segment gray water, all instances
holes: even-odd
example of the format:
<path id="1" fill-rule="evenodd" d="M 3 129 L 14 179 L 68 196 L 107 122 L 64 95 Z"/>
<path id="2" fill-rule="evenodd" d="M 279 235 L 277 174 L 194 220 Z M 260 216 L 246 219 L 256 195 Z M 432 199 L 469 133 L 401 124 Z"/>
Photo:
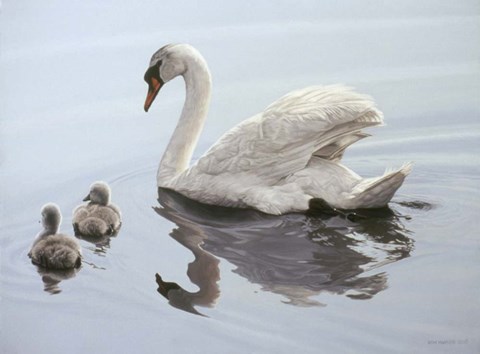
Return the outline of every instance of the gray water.
<path id="1" fill-rule="evenodd" d="M 157 353 L 165 351 L 177 353 L 343 353 L 432 352 L 476 353 L 480 351 L 479 249 L 480 109 L 480 7 L 477 1 L 405 1 L 394 3 L 345 0 L 329 5 L 314 1 L 262 3 L 244 1 L 236 5 L 184 2 L 177 5 L 74 1 L 6 1 L 2 8 L 1 105 L 1 336 L 0 353 Z M 369 131 L 373 136 L 349 148 L 343 162 L 364 177 L 381 174 L 385 167 L 415 161 L 414 170 L 386 210 L 368 213 L 366 219 L 351 221 L 340 216 L 290 214 L 276 218 L 251 211 L 206 207 L 165 190 L 156 191 L 155 170 L 180 112 L 185 92 L 180 79 L 165 86 L 147 115 L 142 110 L 147 87 L 142 78 L 152 52 L 168 42 L 190 42 L 204 54 L 213 75 L 213 97 L 209 117 L 194 157 L 199 157 L 225 130 L 259 111 L 290 90 L 314 84 L 345 83 L 373 96 L 384 113 L 387 126 Z M 40 208 L 46 202 L 57 202 L 64 213 L 62 231 L 72 234 L 71 213 L 95 180 L 107 180 L 113 189 L 113 201 L 123 210 L 123 226 L 118 236 L 97 244 L 81 240 L 85 261 L 77 273 L 47 274 L 30 263 L 27 252 L 39 228 Z"/>

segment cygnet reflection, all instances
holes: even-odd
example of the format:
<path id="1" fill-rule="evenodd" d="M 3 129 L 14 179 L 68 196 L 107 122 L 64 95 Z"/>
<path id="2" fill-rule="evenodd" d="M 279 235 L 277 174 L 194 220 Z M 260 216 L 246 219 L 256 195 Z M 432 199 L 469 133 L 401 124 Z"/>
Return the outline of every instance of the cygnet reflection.
<path id="1" fill-rule="evenodd" d="M 44 290 L 51 294 L 57 294 L 62 291 L 59 285 L 62 281 L 75 277 L 80 268 L 68 269 L 61 270 L 55 269 L 56 270 L 41 268 L 43 267 L 38 267 L 37 270 L 44 284 Z"/>

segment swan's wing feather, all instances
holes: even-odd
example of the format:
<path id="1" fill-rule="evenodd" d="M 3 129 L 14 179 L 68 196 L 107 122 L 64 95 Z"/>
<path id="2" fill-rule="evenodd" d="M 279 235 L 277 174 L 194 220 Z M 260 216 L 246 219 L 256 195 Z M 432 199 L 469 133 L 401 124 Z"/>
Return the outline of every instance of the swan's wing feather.
<path id="1" fill-rule="evenodd" d="M 369 96 L 356 93 L 350 88 L 339 85 L 333 86 L 315 86 L 291 92 L 273 103 L 263 112 L 241 123 L 222 136 L 197 163 L 202 172 L 211 174 L 232 173 L 238 174 L 243 172 L 252 173 L 262 178 L 264 182 L 275 181 L 303 169 L 314 155 L 333 160 L 339 160 L 348 146 L 366 136 L 359 131 L 367 126 L 379 125 L 383 123 L 382 113 L 376 109 L 374 102 Z"/>
<path id="2" fill-rule="evenodd" d="M 348 135 L 342 136 L 335 140 L 331 143 L 327 145 L 322 146 L 321 148 L 314 152 L 313 156 L 316 156 L 324 159 L 329 160 L 336 162 L 340 161 L 343 156 L 344 151 L 351 145 L 356 142 L 371 135 L 366 133 L 355 131 Z"/>

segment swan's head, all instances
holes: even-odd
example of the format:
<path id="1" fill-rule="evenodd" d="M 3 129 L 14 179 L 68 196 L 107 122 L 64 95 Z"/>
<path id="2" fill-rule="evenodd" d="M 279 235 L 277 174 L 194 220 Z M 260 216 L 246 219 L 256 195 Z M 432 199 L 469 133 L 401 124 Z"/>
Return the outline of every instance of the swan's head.
<path id="1" fill-rule="evenodd" d="M 187 44 L 168 44 L 154 53 L 150 61 L 149 67 L 144 75 L 144 79 L 149 86 L 147 96 L 144 107 L 145 111 L 147 112 L 154 100 L 160 89 L 163 85 L 179 75 L 184 75 L 192 61 L 203 61 L 203 58 L 195 48 Z"/>
<path id="2" fill-rule="evenodd" d="M 96 182 L 91 185 L 89 194 L 82 200 L 85 201 L 90 201 L 94 204 L 107 205 L 110 203 L 110 197 L 111 191 L 109 186 L 104 182 Z"/>
<path id="3" fill-rule="evenodd" d="M 42 222 L 43 227 L 47 230 L 52 231 L 56 233 L 58 229 L 62 219 L 62 215 L 61 214 L 60 209 L 56 204 L 52 203 L 48 203 L 43 206 L 41 210 Z"/>

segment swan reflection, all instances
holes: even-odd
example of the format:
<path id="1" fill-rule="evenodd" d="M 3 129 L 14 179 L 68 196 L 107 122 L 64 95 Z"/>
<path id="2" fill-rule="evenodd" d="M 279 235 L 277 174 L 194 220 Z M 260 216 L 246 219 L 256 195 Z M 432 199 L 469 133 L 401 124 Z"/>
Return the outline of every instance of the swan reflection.
<path id="1" fill-rule="evenodd" d="M 158 292 L 168 299 L 172 306 L 194 313 L 199 314 L 194 306 L 213 306 L 220 293 L 218 285 L 220 274 L 218 257 L 225 259 L 236 267 L 233 271 L 253 283 L 260 285 L 262 290 L 282 295 L 287 303 L 299 306 L 323 305 L 314 298 L 322 292 L 343 295 L 355 299 L 369 299 L 379 292 L 387 288 L 387 273 L 379 271 L 378 267 L 408 257 L 413 247 L 413 241 L 395 213 L 390 209 L 361 211 L 366 218 L 354 223 L 340 216 L 292 214 L 280 216 L 271 216 L 251 210 L 240 210 L 209 206 L 195 202 L 169 190 L 159 189 L 159 201 L 161 206 L 153 209 L 160 215 L 175 223 L 177 227 L 169 235 L 191 251 L 196 259 L 188 265 L 187 274 L 190 280 L 200 288 L 197 292 L 188 292 L 175 282 L 166 281 L 157 273 Z"/>

